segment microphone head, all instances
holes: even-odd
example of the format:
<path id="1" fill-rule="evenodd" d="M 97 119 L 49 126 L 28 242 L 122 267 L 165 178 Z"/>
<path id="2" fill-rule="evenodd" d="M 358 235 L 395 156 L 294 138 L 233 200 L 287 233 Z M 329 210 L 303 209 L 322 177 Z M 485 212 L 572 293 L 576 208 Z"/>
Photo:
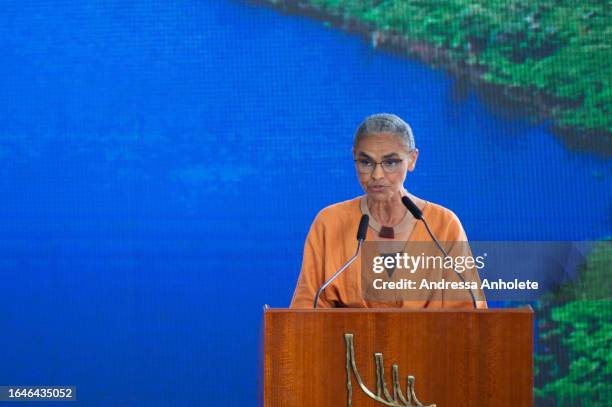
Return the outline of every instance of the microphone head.
<path id="1" fill-rule="evenodd" d="M 367 214 L 363 214 L 361 218 L 357 234 L 357 240 L 360 241 L 365 239 L 369 222 L 369 217 Z"/>
<path id="2" fill-rule="evenodd" d="M 424 217 L 422 212 L 411 199 L 407 196 L 404 196 L 401 198 L 402 202 L 408 210 L 416 219 L 420 220 Z"/>

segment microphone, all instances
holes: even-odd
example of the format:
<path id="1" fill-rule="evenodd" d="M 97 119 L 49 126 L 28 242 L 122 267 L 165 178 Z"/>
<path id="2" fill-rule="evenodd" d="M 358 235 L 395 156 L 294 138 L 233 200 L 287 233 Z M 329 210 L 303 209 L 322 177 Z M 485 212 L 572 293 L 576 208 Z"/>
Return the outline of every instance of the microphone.
<path id="1" fill-rule="evenodd" d="M 316 294 L 314 301 L 313 308 L 316 309 L 318 304 L 318 301 L 322 292 L 326 288 L 344 271 L 355 261 L 358 255 L 362 245 L 364 239 L 365 239 L 369 222 L 369 216 L 365 214 L 361 217 L 357 233 L 357 240 L 358 244 L 354 255 L 319 288 Z"/>
<path id="2" fill-rule="evenodd" d="M 427 231 L 429 235 L 436 245 L 440 252 L 444 255 L 444 259 L 450 256 L 448 254 L 441 245 L 438 240 L 432 232 L 426 220 L 423 216 L 422 212 L 411 199 L 407 196 L 403 196 L 401 199 L 404 205 L 413 216 L 415 218 L 422 221 L 425 226 Z M 477 308 L 475 297 L 471 289 L 472 288 L 468 288 L 474 308 Z M 458 272 L 453 268 L 453 269 L 463 283 L 465 284 L 466 282 L 462 274 Z"/>
<path id="3" fill-rule="evenodd" d="M 409 211 L 413 216 L 415 218 L 418 220 L 423 220 L 423 216 L 422 212 L 411 199 L 407 196 L 403 196 L 401 199 L 404 205 Z"/>
<path id="4" fill-rule="evenodd" d="M 369 224 L 369 216 L 367 215 L 362 215 L 359 225 L 357 235 L 358 244 L 359 243 L 365 239 L 367 231 L 367 228 Z"/>

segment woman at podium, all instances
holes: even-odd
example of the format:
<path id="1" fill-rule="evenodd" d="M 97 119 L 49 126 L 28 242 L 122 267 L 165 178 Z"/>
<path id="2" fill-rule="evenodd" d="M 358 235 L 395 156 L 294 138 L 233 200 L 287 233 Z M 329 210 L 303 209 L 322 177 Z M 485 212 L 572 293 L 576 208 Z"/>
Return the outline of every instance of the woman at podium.
<path id="1" fill-rule="evenodd" d="M 363 214 L 369 215 L 369 220 L 364 245 L 371 241 L 386 242 L 432 242 L 431 238 L 423 222 L 417 220 L 407 209 L 401 198 L 407 195 L 421 211 L 433 234 L 441 242 L 467 242 L 465 231 L 456 215 L 444 207 L 414 196 L 403 187 L 407 174 L 414 171 L 419 154 L 410 126 L 396 115 L 383 113 L 369 116 L 359 125 L 354 136 L 352 152 L 358 181 L 366 194 L 350 200 L 330 205 L 319 212 L 312 224 L 306 239 L 301 270 L 291 303 L 291 308 L 312 308 L 317 291 L 356 251 L 355 231 Z M 463 290 L 464 297 L 450 296 L 442 289 L 431 289 L 423 296 L 423 289 L 416 300 L 403 296 L 383 301 L 364 295 L 360 257 L 322 292 L 317 307 L 347 307 L 448 308 L 487 308 L 480 286 L 477 270 L 471 269 L 462 275 L 464 279 L 477 285 L 477 290 Z M 444 279 L 457 279 L 456 273 L 449 273 Z"/>

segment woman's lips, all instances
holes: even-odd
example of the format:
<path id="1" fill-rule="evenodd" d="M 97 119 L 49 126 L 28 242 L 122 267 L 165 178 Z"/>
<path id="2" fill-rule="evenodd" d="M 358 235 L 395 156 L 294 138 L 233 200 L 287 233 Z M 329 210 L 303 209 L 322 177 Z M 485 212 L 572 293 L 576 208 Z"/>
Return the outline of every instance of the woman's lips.
<path id="1" fill-rule="evenodd" d="M 369 186 L 369 190 L 371 190 L 373 192 L 380 192 L 384 190 L 385 190 L 386 186 L 380 185 L 371 185 L 373 186 Z"/>

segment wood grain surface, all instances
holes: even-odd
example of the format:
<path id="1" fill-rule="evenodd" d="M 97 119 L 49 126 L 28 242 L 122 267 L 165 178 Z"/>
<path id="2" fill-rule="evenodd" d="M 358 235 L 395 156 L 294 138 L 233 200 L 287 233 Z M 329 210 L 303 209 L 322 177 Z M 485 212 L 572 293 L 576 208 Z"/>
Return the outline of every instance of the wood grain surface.
<path id="1" fill-rule="evenodd" d="M 348 309 L 306 310 L 264 309 L 263 346 L 263 405 L 289 407 L 295 406 L 326 407 L 347 405 L 344 332 L 354 333 L 355 354 L 358 370 L 369 389 L 376 392 L 375 352 L 383 352 L 387 386 L 391 387 L 391 364 L 398 364 L 402 388 L 406 390 L 406 376 L 415 376 L 416 395 L 423 404 L 435 404 L 439 407 L 532 407 L 533 367 L 533 311 L 525 309 L 457 311 L 436 310 Z M 383 406 L 362 393 L 353 375 L 353 407 Z"/>

